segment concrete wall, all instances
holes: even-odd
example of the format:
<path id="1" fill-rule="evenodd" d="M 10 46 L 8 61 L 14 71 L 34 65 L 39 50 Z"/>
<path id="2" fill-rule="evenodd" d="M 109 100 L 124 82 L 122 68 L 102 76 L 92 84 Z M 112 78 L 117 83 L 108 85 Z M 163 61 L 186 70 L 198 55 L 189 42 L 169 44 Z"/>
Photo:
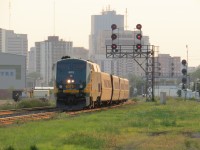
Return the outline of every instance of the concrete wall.
<path id="1" fill-rule="evenodd" d="M 154 94 L 156 96 L 160 96 L 161 91 L 162 92 L 166 92 L 166 96 L 177 97 L 178 95 L 177 96 L 178 87 L 174 86 L 160 86 L 158 87 L 159 86 L 155 87 Z"/>

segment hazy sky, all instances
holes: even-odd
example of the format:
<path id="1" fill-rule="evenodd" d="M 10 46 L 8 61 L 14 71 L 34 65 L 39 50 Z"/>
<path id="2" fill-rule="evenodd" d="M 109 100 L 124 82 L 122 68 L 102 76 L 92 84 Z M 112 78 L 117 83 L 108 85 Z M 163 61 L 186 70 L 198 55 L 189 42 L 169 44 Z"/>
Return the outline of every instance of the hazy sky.
<path id="1" fill-rule="evenodd" d="M 101 13 L 102 9 L 106 10 L 109 4 L 111 9 L 112 10 L 116 10 L 117 14 L 125 15 L 126 7 L 128 11 L 128 29 L 133 31 L 137 23 L 142 24 L 143 35 L 149 35 L 151 44 L 159 47 L 159 53 L 165 54 L 169 54 L 172 56 L 181 56 L 182 59 L 187 59 L 187 54 L 186 45 L 188 45 L 189 66 L 195 66 L 200 65 L 200 0 L 125 0 L 55 0 L 55 35 L 57 35 L 61 38 L 68 41 L 73 41 L 74 46 L 80 46 L 88 48 L 89 38 L 88 38 L 91 31 L 91 15 L 97 15 Z M 11 14 L 10 29 L 14 30 L 17 33 L 21 33 L 28 34 L 29 48 L 34 46 L 34 42 L 46 40 L 48 35 L 54 35 L 54 27 L 53 23 L 54 19 L 54 0 L 11 0 Z M 0 0 L 0 28 L 9 29 L 9 0 Z"/>

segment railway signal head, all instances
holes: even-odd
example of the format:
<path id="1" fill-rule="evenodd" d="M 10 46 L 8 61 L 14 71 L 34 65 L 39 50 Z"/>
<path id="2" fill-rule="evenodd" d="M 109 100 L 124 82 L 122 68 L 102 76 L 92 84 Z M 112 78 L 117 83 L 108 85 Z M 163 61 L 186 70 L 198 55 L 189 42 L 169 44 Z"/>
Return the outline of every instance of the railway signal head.
<path id="1" fill-rule="evenodd" d="M 187 74 L 187 69 L 185 68 L 182 69 L 182 74 L 185 75 Z"/>
<path id="2" fill-rule="evenodd" d="M 182 80 L 182 89 L 185 90 L 186 89 L 187 77 L 187 62 L 184 58 L 181 62 L 182 64 L 182 71 L 181 71 L 183 75 Z"/>
<path id="3" fill-rule="evenodd" d="M 116 44 L 112 44 L 111 46 L 112 50 L 114 50 L 118 47 L 117 46 Z"/>
<path id="4" fill-rule="evenodd" d="M 141 49 L 142 47 L 142 45 L 141 44 L 137 44 L 136 47 L 137 49 Z"/>
<path id="5" fill-rule="evenodd" d="M 185 66 L 186 66 L 187 62 L 184 58 L 182 61 L 182 65 Z"/>
<path id="6" fill-rule="evenodd" d="M 117 37 L 117 35 L 113 33 L 111 36 L 112 40 L 115 40 Z"/>
<path id="7" fill-rule="evenodd" d="M 139 41 L 140 40 L 142 39 L 142 35 L 140 33 L 136 35 L 136 37 Z"/>
<path id="8" fill-rule="evenodd" d="M 112 52 L 117 52 L 118 50 L 117 49 L 117 45 L 115 44 L 116 42 L 115 41 L 117 38 L 117 34 L 114 33 L 114 30 L 117 29 L 117 25 L 116 24 L 112 24 L 111 26 L 112 32 L 111 37 L 112 41 L 112 45 L 111 46 Z"/>
<path id="9" fill-rule="evenodd" d="M 141 30 L 142 26 L 141 24 L 137 24 L 136 27 L 138 30 Z"/>
<path id="10" fill-rule="evenodd" d="M 112 31 L 113 30 L 117 29 L 117 25 L 116 24 L 112 24 L 111 27 Z"/>

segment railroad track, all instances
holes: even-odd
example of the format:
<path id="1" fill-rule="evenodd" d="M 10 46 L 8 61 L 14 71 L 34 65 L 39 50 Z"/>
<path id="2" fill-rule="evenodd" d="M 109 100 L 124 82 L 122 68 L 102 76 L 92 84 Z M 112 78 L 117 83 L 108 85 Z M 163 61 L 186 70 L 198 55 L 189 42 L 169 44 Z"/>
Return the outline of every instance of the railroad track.
<path id="1" fill-rule="evenodd" d="M 14 112 L 11 110 L 2 110 L 4 111 L 1 110 L 0 112 L 0 116 L 13 114 Z"/>
<path id="2" fill-rule="evenodd" d="M 0 126 L 3 125 L 7 125 L 19 122 L 24 122 L 32 120 L 47 119 L 53 116 L 54 113 L 55 115 L 55 112 L 59 112 L 60 110 L 60 109 L 53 107 L 37 107 L 33 108 L 27 108 L 23 109 L 11 110 L 0 111 Z"/>
<path id="3" fill-rule="evenodd" d="M 136 102 L 132 101 L 129 101 L 122 103 L 115 105 L 114 105 L 103 107 L 91 109 L 81 110 L 76 111 L 72 111 L 66 112 L 68 114 L 72 116 L 77 115 L 82 113 L 86 113 L 98 111 L 111 109 L 119 107 L 125 105 L 133 104 Z"/>
<path id="4" fill-rule="evenodd" d="M 44 119 L 48 119 L 52 117 L 55 112 L 47 112 L 45 113 L 40 113 L 34 114 L 24 115 L 16 116 L 12 117 L 0 118 L 0 126 L 3 125 L 9 125 L 15 123 L 21 123 L 29 121 Z"/>
<path id="5" fill-rule="evenodd" d="M 38 110 L 38 112 L 47 111 L 49 110 L 50 111 L 55 109 L 55 107 L 45 106 L 47 107 L 41 107 L 27 108 L 18 109 L 4 110 L 0 110 L 0 118 L 3 118 L 11 116 L 15 116 L 25 113 L 37 112 Z"/>
<path id="6" fill-rule="evenodd" d="M 56 113 L 62 111 L 62 110 L 55 108 L 47 108 L 47 110 L 41 108 L 37 108 L 40 110 L 33 110 L 29 109 L 29 112 L 28 112 L 24 110 L 23 114 L 22 112 L 17 114 L 17 113 L 10 110 L 6 112 L 1 111 L 0 114 L 0 126 L 4 125 L 9 125 L 15 123 L 22 123 L 24 122 L 37 120 L 44 119 L 48 119 L 52 117 Z M 79 114 L 93 112 L 98 111 L 111 109 L 125 105 L 136 103 L 132 101 L 127 101 L 127 102 L 116 105 L 112 105 L 107 107 L 103 107 L 91 109 L 82 110 L 74 111 L 66 111 L 67 114 L 71 116 L 74 116 Z"/>

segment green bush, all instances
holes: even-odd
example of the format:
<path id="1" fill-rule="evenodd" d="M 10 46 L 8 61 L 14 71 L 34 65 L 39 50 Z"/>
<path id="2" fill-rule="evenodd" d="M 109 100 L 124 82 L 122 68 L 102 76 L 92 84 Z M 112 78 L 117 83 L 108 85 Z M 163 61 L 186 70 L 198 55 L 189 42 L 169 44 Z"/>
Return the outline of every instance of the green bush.
<path id="1" fill-rule="evenodd" d="M 37 99 L 34 99 L 30 100 L 24 100 L 20 101 L 17 105 L 17 108 L 28 108 L 37 107 L 50 106 L 51 104 L 47 101 L 45 102 Z"/>
<path id="2" fill-rule="evenodd" d="M 55 106 L 55 101 L 44 101 L 40 99 L 25 99 L 23 100 L 22 100 L 18 102 L 10 102 L 0 105 L 0 110 L 5 110 L 16 109 L 27 108 L 38 107 L 51 106 Z"/>

